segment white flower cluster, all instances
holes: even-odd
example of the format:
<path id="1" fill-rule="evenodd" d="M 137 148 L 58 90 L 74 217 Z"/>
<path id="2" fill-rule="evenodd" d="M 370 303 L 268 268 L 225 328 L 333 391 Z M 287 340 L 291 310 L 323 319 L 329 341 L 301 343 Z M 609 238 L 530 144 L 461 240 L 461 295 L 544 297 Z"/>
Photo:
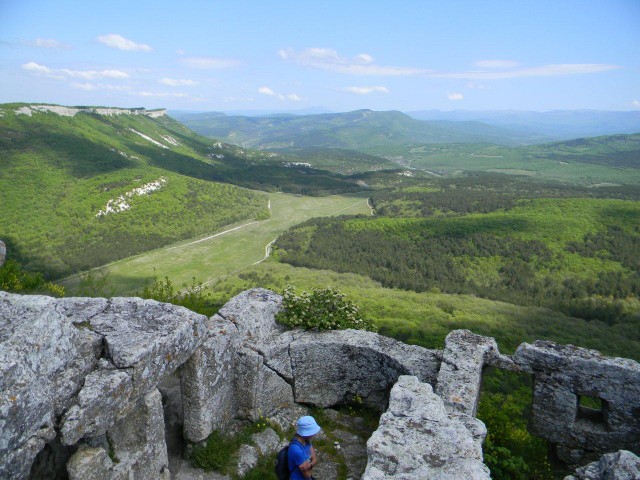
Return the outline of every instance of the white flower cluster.
<path id="1" fill-rule="evenodd" d="M 94 216 L 99 217 L 112 213 L 116 213 L 128 210 L 132 207 L 128 204 L 127 199 L 136 196 L 146 195 L 161 188 L 167 181 L 164 177 L 160 177 L 158 180 L 143 185 L 125 193 L 115 199 L 110 199 L 107 204 L 104 210 L 101 210 Z"/>

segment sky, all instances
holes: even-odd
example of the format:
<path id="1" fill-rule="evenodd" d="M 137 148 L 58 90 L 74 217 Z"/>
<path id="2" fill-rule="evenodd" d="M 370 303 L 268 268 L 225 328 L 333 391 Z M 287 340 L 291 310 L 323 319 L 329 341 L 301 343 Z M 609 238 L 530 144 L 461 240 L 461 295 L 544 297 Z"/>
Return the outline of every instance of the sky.
<path id="1" fill-rule="evenodd" d="M 564 109 L 640 110 L 640 0 L 396 0 L 284 1 L 126 0 L 0 0 L 0 103 L 17 102 L 157 108 L 202 111 L 302 111 L 318 108 L 339 112 L 365 108 L 376 110 L 523 110 L 546 111 Z"/>

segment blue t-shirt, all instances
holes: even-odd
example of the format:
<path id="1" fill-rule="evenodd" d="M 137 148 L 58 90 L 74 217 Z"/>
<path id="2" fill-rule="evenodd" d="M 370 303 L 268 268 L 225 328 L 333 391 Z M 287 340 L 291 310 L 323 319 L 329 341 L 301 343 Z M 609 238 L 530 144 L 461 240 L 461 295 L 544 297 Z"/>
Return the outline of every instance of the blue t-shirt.
<path id="1" fill-rule="evenodd" d="M 290 480 L 305 480 L 305 479 L 298 467 L 306 461 L 311 459 L 311 450 L 312 446 L 311 443 L 301 444 L 298 440 L 294 439 L 290 444 L 288 451 L 288 462 L 289 470 L 291 473 Z"/>

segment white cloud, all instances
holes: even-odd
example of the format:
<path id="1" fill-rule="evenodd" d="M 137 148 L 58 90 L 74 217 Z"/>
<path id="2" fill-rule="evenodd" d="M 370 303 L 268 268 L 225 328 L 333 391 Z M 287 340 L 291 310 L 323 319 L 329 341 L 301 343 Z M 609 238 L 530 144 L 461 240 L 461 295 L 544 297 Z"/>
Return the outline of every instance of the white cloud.
<path id="1" fill-rule="evenodd" d="M 153 50 L 149 45 L 145 44 L 140 44 L 133 41 L 125 38 L 118 34 L 106 34 L 108 35 L 98 36 L 97 40 L 107 46 L 112 48 L 116 48 L 125 51 L 151 51 Z"/>
<path id="2" fill-rule="evenodd" d="M 263 95 L 275 96 L 276 94 L 272 89 L 266 86 L 263 86 L 258 89 L 258 93 L 265 94 Z"/>
<path id="3" fill-rule="evenodd" d="M 640 101 L 638 100 L 633 100 L 631 103 L 631 105 L 635 107 L 640 108 Z"/>
<path id="4" fill-rule="evenodd" d="M 176 86 L 197 86 L 199 83 L 195 81 L 187 79 L 178 79 L 164 78 L 160 80 L 158 82 L 168 86 L 178 87 Z"/>
<path id="5" fill-rule="evenodd" d="M 189 57 L 180 60 L 185 66 L 196 69 L 227 69 L 236 67 L 242 64 L 240 61 L 232 59 L 225 59 L 210 57 Z"/>
<path id="6" fill-rule="evenodd" d="M 129 75 L 125 72 L 118 70 L 103 70 L 99 71 L 95 70 L 81 70 L 59 69 L 52 69 L 44 65 L 39 64 L 35 62 L 29 62 L 22 65 L 23 69 L 39 74 L 58 79 L 71 78 L 80 78 L 86 80 L 93 80 L 102 78 L 121 79 L 129 78 Z"/>
<path id="7" fill-rule="evenodd" d="M 370 94 L 376 92 L 385 93 L 389 93 L 388 87 L 380 86 L 365 86 L 361 87 L 355 86 L 347 87 L 344 90 L 350 93 L 361 95 L 365 95 Z"/>
<path id="8" fill-rule="evenodd" d="M 40 48 L 57 49 L 63 50 L 70 49 L 71 46 L 57 40 L 53 39 L 46 39 L 38 38 L 34 40 L 22 42 L 24 44 L 28 46 Z"/>
<path id="9" fill-rule="evenodd" d="M 464 98 L 463 94 L 459 93 L 451 93 L 447 95 L 447 97 L 448 99 L 454 101 L 459 101 L 464 99 Z"/>
<path id="10" fill-rule="evenodd" d="M 86 82 L 84 83 L 72 83 L 71 87 L 78 89 L 81 89 L 87 91 L 99 90 L 122 91 L 126 91 L 131 90 L 131 87 L 127 85 L 98 84 L 94 84 Z"/>
<path id="11" fill-rule="evenodd" d="M 43 65 L 38 64 L 35 62 L 29 62 L 27 63 L 22 65 L 22 68 L 26 70 L 44 74 L 50 74 L 54 72 L 49 68 Z"/>
<path id="12" fill-rule="evenodd" d="M 520 63 L 515 61 L 503 60 L 482 60 L 474 63 L 476 67 L 487 69 L 499 69 L 514 68 L 520 65 Z"/>
<path id="13" fill-rule="evenodd" d="M 223 97 L 223 101 L 228 103 L 235 102 L 254 102 L 255 100 L 254 98 L 248 97 Z"/>
<path id="14" fill-rule="evenodd" d="M 184 93 L 174 92 L 155 92 L 143 91 L 138 93 L 140 94 L 138 95 L 145 97 L 160 97 L 164 98 L 168 97 L 177 98 L 185 98 L 190 96 Z"/>
<path id="15" fill-rule="evenodd" d="M 58 71 L 70 77 L 77 78 L 81 78 L 87 80 L 91 80 L 101 78 L 124 79 L 129 77 L 128 73 L 117 70 L 104 70 L 100 71 L 90 70 L 82 71 L 84 70 L 78 70 L 60 69 Z"/>
<path id="16" fill-rule="evenodd" d="M 324 48 L 309 48 L 299 52 L 289 49 L 286 50 L 282 49 L 278 51 L 278 55 L 283 59 L 304 66 L 346 74 L 357 75 L 402 76 L 424 75 L 430 72 L 429 70 L 406 67 L 387 66 L 377 65 L 373 63 L 373 56 L 366 54 L 360 54 L 352 59 L 340 56 L 336 50 Z"/>
<path id="17" fill-rule="evenodd" d="M 286 95 L 276 92 L 268 86 L 263 86 L 258 88 L 258 93 L 269 96 L 273 96 L 283 101 L 288 99 L 289 100 L 297 102 L 304 100 L 304 99 L 295 93 L 291 93 Z"/>
<path id="18" fill-rule="evenodd" d="M 373 58 L 371 55 L 365 54 L 360 54 L 355 58 L 357 59 L 361 62 L 364 63 L 369 64 L 367 63 L 372 63 L 374 59 Z"/>
<path id="19" fill-rule="evenodd" d="M 417 76 L 429 78 L 441 78 L 475 80 L 497 80 L 515 78 L 542 77 L 550 77 L 585 74 L 603 72 L 619 68 L 617 65 L 605 64 L 551 64 L 532 67 L 522 67 L 519 62 L 508 60 L 478 60 L 474 65 L 477 69 L 461 72 L 436 72 L 430 69 L 379 65 L 375 64 L 372 56 L 368 54 L 360 54 L 353 58 L 342 57 L 336 50 L 325 48 L 309 48 L 301 51 L 295 51 L 291 49 L 281 49 L 277 53 L 283 60 L 303 66 L 345 74 L 356 75 L 395 76 Z"/>
<path id="20" fill-rule="evenodd" d="M 437 78 L 465 79 L 470 80 L 497 80 L 515 78 L 540 77 L 549 77 L 595 73 L 607 71 L 621 67 L 607 64 L 550 64 L 536 67 L 523 68 L 501 71 L 474 71 L 455 73 L 434 73 L 427 76 Z"/>

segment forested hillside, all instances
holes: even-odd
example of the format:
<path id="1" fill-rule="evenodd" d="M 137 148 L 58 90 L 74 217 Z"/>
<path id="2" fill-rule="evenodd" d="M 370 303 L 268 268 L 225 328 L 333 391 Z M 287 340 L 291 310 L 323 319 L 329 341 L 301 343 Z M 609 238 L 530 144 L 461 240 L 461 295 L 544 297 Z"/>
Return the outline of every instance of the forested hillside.
<path id="1" fill-rule="evenodd" d="M 446 176 L 454 175 L 461 171 L 468 172 L 486 171 L 556 180 L 580 185 L 623 184 L 640 184 L 640 134 L 616 135 L 566 140 L 561 142 L 544 143 L 559 136 L 534 133 L 535 129 L 525 135 L 517 122 L 515 129 L 506 128 L 509 117 L 500 125 L 490 125 L 479 122 L 442 120 L 420 121 L 399 112 L 375 112 L 368 109 L 338 114 L 297 115 L 279 115 L 256 117 L 227 116 L 220 113 L 181 113 L 176 117 L 201 134 L 239 145 L 254 147 L 296 157 L 298 162 L 339 173 L 350 174 L 400 166 Z M 640 122 L 634 112 L 609 112 L 611 117 L 630 127 Z M 542 116 L 553 123 L 555 117 Z"/>
<path id="2" fill-rule="evenodd" d="M 452 122 L 446 121 L 423 121 L 414 119 L 399 111 L 387 111 L 358 110 L 350 112 L 310 115 L 277 115 L 258 117 L 228 116 L 220 113 L 177 113 L 176 118 L 199 134 L 248 147 L 265 149 L 289 147 L 304 148 L 311 147 L 360 149 L 364 147 L 435 143 L 474 143 L 483 142 L 504 145 L 518 145 L 530 143 L 540 137 L 526 135 L 504 128 L 471 121 Z"/>
<path id="3" fill-rule="evenodd" d="M 404 187 L 372 193 L 372 203 L 378 212 L 387 215 L 374 218 L 313 219 L 292 229 L 278 239 L 276 255 L 279 259 L 292 265 L 363 274 L 381 282 L 384 286 L 416 291 L 438 290 L 449 293 L 463 293 L 523 305 L 543 306 L 585 319 L 597 319 L 610 324 L 625 320 L 640 313 L 640 265 L 637 253 L 640 249 L 640 207 L 638 191 L 623 188 L 604 190 L 564 188 L 558 185 L 525 183 L 503 178 L 480 175 L 462 180 L 432 180 L 417 186 L 417 180 L 409 180 Z"/>
<path id="4" fill-rule="evenodd" d="M 41 271 L 54 278 L 93 267 L 168 244 L 174 241 L 214 231 L 225 225 L 244 220 L 268 217 L 267 200 L 260 194 L 231 184 L 267 190 L 280 190 L 318 194 L 357 190 L 355 182 L 310 169 L 304 171 L 266 163 L 256 166 L 257 157 L 267 155 L 217 143 L 195 134 L 171 118 L 124 114 L 110 115 L 82 112 L 69 116 L 35 110 L 24 104 L 5 104 L 0 107 L 0 196 L 0 237 L 8 244 L 10 255 L 21 262 L 26 269 Z"/>

